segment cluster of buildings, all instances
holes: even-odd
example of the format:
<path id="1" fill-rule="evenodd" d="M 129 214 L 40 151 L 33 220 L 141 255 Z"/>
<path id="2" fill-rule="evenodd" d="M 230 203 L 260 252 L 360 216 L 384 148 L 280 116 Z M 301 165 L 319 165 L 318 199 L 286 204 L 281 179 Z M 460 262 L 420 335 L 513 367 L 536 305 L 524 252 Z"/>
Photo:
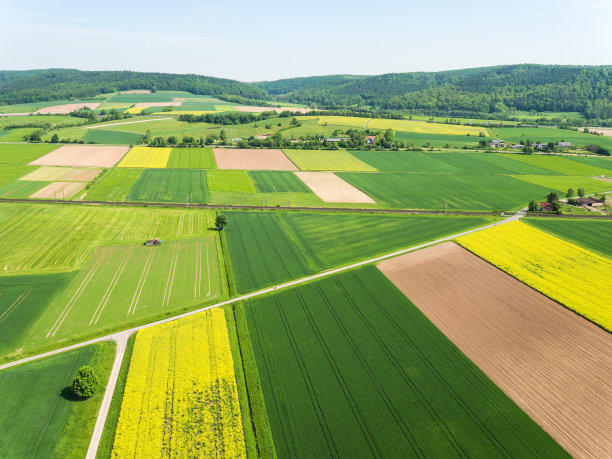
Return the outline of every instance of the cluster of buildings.
<path id="1" fill-rule="evenodd" d="M 501 140 L 497 139 L 493 139 L 488 141 L 488 147 L 499 148 L 504 147 L 505 143 Z M 543 150 L 548 148 L 548 143 L 529 143 L 529 147 L 530 146 L 536 149 Z M 570 142 L 560 141 L 556 143 L 556 147 L 563 148 L 572 148 L 572 143 Z M 518 144 L 511 144 L 509 148 L 522 150 L 524 147 L 524 145 Z"/>

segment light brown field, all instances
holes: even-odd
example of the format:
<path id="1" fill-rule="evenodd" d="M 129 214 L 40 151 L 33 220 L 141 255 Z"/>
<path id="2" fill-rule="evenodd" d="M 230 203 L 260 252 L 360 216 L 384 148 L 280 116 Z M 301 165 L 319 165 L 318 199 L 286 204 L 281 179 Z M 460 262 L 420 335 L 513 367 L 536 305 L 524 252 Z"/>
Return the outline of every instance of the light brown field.
<path id="1" fill-rule="evenodd" d="M 63 199 L 69 199 L 83 189 L 87 183 L 84 182 L 54 182 L 33 193 L 29 198 L 40 198 Z"/>
<path id="2" fill-rule="evenodd" d="M 138 108 L 143 107 L 147 108 L 148 107 L 155 107 L 176 106 L 180 106 L 182 103 L 182 101 L 173 101 L 169 102 L 146 102 L 138 103 L 134 104 L 134 107 Z"/>
<path id="3" fill-rule="evenodd" d="M 215 148 L 213 149 L 218 169 L 262 170 L 298 170 L 294 163 L 280 150 L 270 149 L 235 149 Z"/>
<path id="4" fill-rule="evenodd" d="M 151 92 L 151 90 L 130 90 L 128 91 L 123 91 L 119 93 L 121 94 L 150 94 Z"/>
<path id="5" fill-rule="evenodd" d="M 30 165 L 47 165 L 64 166 L 87 167 L 102 167 L 106 168 L 114 166 L 127 152 L 130 148 L 121 146 L 104 146 L 82 145 L 65 145 L 30 163 Z"/>
<path id="6" fill-rule="evenodd" d="M 86 107 L 94 111 L 101 103 L 77 103 L 73 104 L 68 104 L 48 107 L 42 108 L 34 113 L 41 114 L 67 114 L 73 111 L 82 109 Z"/>
<path id="7" fill-rule="evenodd" d="M 612 450 L 612 335 L 551 300 L 452 242 L 448 242 L 379 263 L 379 269 L 469 358 L 531 417 L 574 457 L 611 457 Z"/>
<path id="8" fill-rule="evenodd" d="M 369 196 L 340 178 L 332 172 L 294 172 L 313 192 L 325 202 L 346 203 L 375 203 L 375 201 Z"/>
<path id="9" fill-rule="evenodd" d="M 592 127 L 588 127 L 589 131 L 592 132 L 605 136 L 612 136 L 612 128 Z"/>
<path id="10" fill-rule="evenodd" d="M 87 182 L 92 180 L 101 173 L 101 169 L 86 169 L 70 168 L 50 166 L 43 166 L 36 170 L 19 179 L 25 181 L 83 181 Z"/>
<path id="11" fill-rule="evenodd" d="M 267 111 L 275 111 L 278 113 L 285 111 L 297 112 L 304 113 L 308 113 L 312 111 L 312 109 L 292 107 L 270 107 L 248 106 L 236 106 L 236 109 L 241 112 L 255 113 L 259 113 Z"/>

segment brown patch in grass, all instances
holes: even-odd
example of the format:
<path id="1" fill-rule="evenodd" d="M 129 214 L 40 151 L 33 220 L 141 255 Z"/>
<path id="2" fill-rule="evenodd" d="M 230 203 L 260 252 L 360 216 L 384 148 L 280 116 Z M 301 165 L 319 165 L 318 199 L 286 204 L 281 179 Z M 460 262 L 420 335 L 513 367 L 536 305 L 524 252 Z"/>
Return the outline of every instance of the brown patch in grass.
<path id="1" fill-rule="evenodd" d="M 285 111 L 289 111 L 297 113 L 301 113 L 303 114 L 308 113 L 312 111 L 312 109 L 291 107 L 270 107 L 248 106 L 236 106 L 236 109 L 241 112 L 256 113 L 261 113 L 267 111 L 275 111 L 278 113 Z"/>
<path id="2" fill-rule="evenodd" d="M 87 182 L 92 180 L 101 173 L 101 169 L 80 169 L 48 166 L 44 166 L 20 178 L 20 180 L 27 181 L 83 181 Z"/>
<path id="3" fill-rule="evenodd" d="M 85 187 L 86 183 L 84 182 L 54 182 L 33 193 L 29 198 L 38 198 L 61 199 L 68 199 L 75 195 Z"/>
<path id="4" fill-rule="evenodd" d="M 331 172 L 296 172 L 295 174 L 319 197 L 325 202 L 340 203 L 377 203 L 372 198 Z"/>
<path id="5" fill-rule="evenodd" d="M 121 146 L 104 146 L 82 145 L 65 145 L 45 155 L 30 163 L 30 165 L 47 165 L 64 166 L 87 167 L 102 167 L 106 168 L 114 166 L 127 152 L 130 148 Z"/>
<path id="6" fill-rule="evenodd" d="M 276 149 L 235 149 L 215 148 L 213 149 L 218 169 L 258 170 L 298 170 L 294 163 L 280 150 Z"/>
<path id="7" fill-rule="evenodd" d="M 592 127 L 588 128 L 590 132 L 605 136 L 612 136 L 612 128 Z M 597 143 L 595 139 L 593 143 Z"/>
<path id="8" fill-rule="evenodd" d="M 151 90 L 130 90 L 128 91 L 123 91 L 119 93 L 121 94 L 150 94 L 151 92 Z"/>
<path id="9" fill-rule="evenodd" d="M 449 242 L 378 263 L 379 269 L 469 358 L 532 418 L 574 457 L 610 457 L 612 444 L 612 335 L 534 290 L 455 244 Z"/>
<path id="10" fill-rule="evenodd" d="M 60 105 L 42 108 L 34 113 L 41 114 L 67 114 L 71 112 L 76 110 L 80 110 L 86 107 L 94 111 L 101 103 L 76 103 L 74 104 L 70 104 Z"/>

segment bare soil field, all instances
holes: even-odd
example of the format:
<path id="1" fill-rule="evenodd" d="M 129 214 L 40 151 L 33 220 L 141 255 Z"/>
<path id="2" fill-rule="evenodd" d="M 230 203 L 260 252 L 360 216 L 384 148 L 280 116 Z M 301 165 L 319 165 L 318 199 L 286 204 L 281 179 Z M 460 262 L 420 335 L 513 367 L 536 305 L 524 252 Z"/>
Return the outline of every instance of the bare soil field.
<path id="1" fill-rule="evenodd" d="M 563 307 L 452 242 L 448 242 L 379 263 L 379 268 L 448 338 L 531 417 L 574 457 L 612 457 L 612 335 Z"/>
<path id="2" fill-rule="evenodd" d="M 102 172 L 100 169 L 87 169 L 69 168 L 49 166 L 44 166 L 20 178 L 20 180 L 27 181 L 82 181 L 89 182 Z"/>
<path id="3" fill-rule="evenodd" d="M 106 168 L 114 166 L 127 152 L 130 148 L 121 146 L 103 146 L 81 145 L 65 145 L 30 163 L 30 165 L 45 165 L 64 166 L 87 167 L 102 167 Z"/>
<path id="4" fill-rule="evenodd" d="M 218 169 L 260 170 L 285 170 L 298 171 L 297 166 L 280 150 L 276 149 L 236 149 L 214 148 L 213 150 Z"/>
<path id="5" fill-rule="evenodd" d="M 589 131 L 592 132 L 605 136 L 612 136 L 612 128 L 592 127 L 588 127 Z"/>
<path id="6" fill-rule="evenodd" d="M 180 106 L 182 103 L 182 101 L 173 101 L 171 102 L 148 102 L 136 103 L 135 102 L 134 107 L 138 108 L 143 107 L 147 108 L 148 107 L 155 107 L 176 106 Z"/>
<path id="7" fill-rule="evenodd" d="M 342 203 L 377 203 L 372 198 L 331 172 L 294 172 L 313 192 L 325 202 Z"/>
<path id="8" fill-rule="evenodd" d="M 267 111 L 275 111 L 279 113 L 286 111 L 305 113 L 309 113 L 312 109 L 292 107 L 270 107 L 248 106 L 236 106 L 236 109 L 241 112 L 256 113 L 261 113 Z"/>
<path id="9" fill-rule="evenodd" d="M 53 182 L 31 195 L 30 198 L 46 198 L 69 199 L 83 189 L 87 183 L 83 182 Z"/>
<path id="10" fill-rule="evenodd" d="M 67 114 L 73 111 L 82 109 L 86 107 L 94 111 L 101 103 L 76 103 L 74 104 L 69 104 L 47 107 L 38 110 L 34 113 L 41 114 Z"/>
<path id="11" fill-rule="evenodd" d="M 151 90 L 130 90 L 128 91 L 123 91 L 119 93 L 121 94 L 150 94 L 151 92 Z"/>

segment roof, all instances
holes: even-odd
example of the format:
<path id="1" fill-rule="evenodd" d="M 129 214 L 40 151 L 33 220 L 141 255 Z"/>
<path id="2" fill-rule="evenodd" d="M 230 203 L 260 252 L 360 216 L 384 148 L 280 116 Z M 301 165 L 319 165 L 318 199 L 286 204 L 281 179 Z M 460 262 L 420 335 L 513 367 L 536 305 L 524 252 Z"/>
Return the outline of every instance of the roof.
<path id="1" fill-rule="evenodd" d="M 556 143 L 558 144 L 556 145 L 561 146 L 572 146 L 572 143 L 570 142 L 561 141 Z"/>
<path id="2" fill-rule="evenodd" d="M 600 204 L 603 203 L 599 200 L 594 198 L 588 197 L 586 198 L 579 198 L 578 201 L 581 204 Z"/>
<path id="3" fill-rule="evenodd" d="M 374 135 L 368 135 L 367 134 L 366 139 L 375 140 L 376 138 L 376 136 Z"/>
<path id="4" fill-rule="evenodd" d="M 541 209 L 545 211 L 551 211 L 555 209 L 553 207 L 550 203 L 546 202 L 541 202 L 540 205 Z"/>
<path id="5" fill-rule="evenodd" d="M 327 142 L 337 142 L 349 140 L 348 137 L 331 137 L 326 139 Z"/>

